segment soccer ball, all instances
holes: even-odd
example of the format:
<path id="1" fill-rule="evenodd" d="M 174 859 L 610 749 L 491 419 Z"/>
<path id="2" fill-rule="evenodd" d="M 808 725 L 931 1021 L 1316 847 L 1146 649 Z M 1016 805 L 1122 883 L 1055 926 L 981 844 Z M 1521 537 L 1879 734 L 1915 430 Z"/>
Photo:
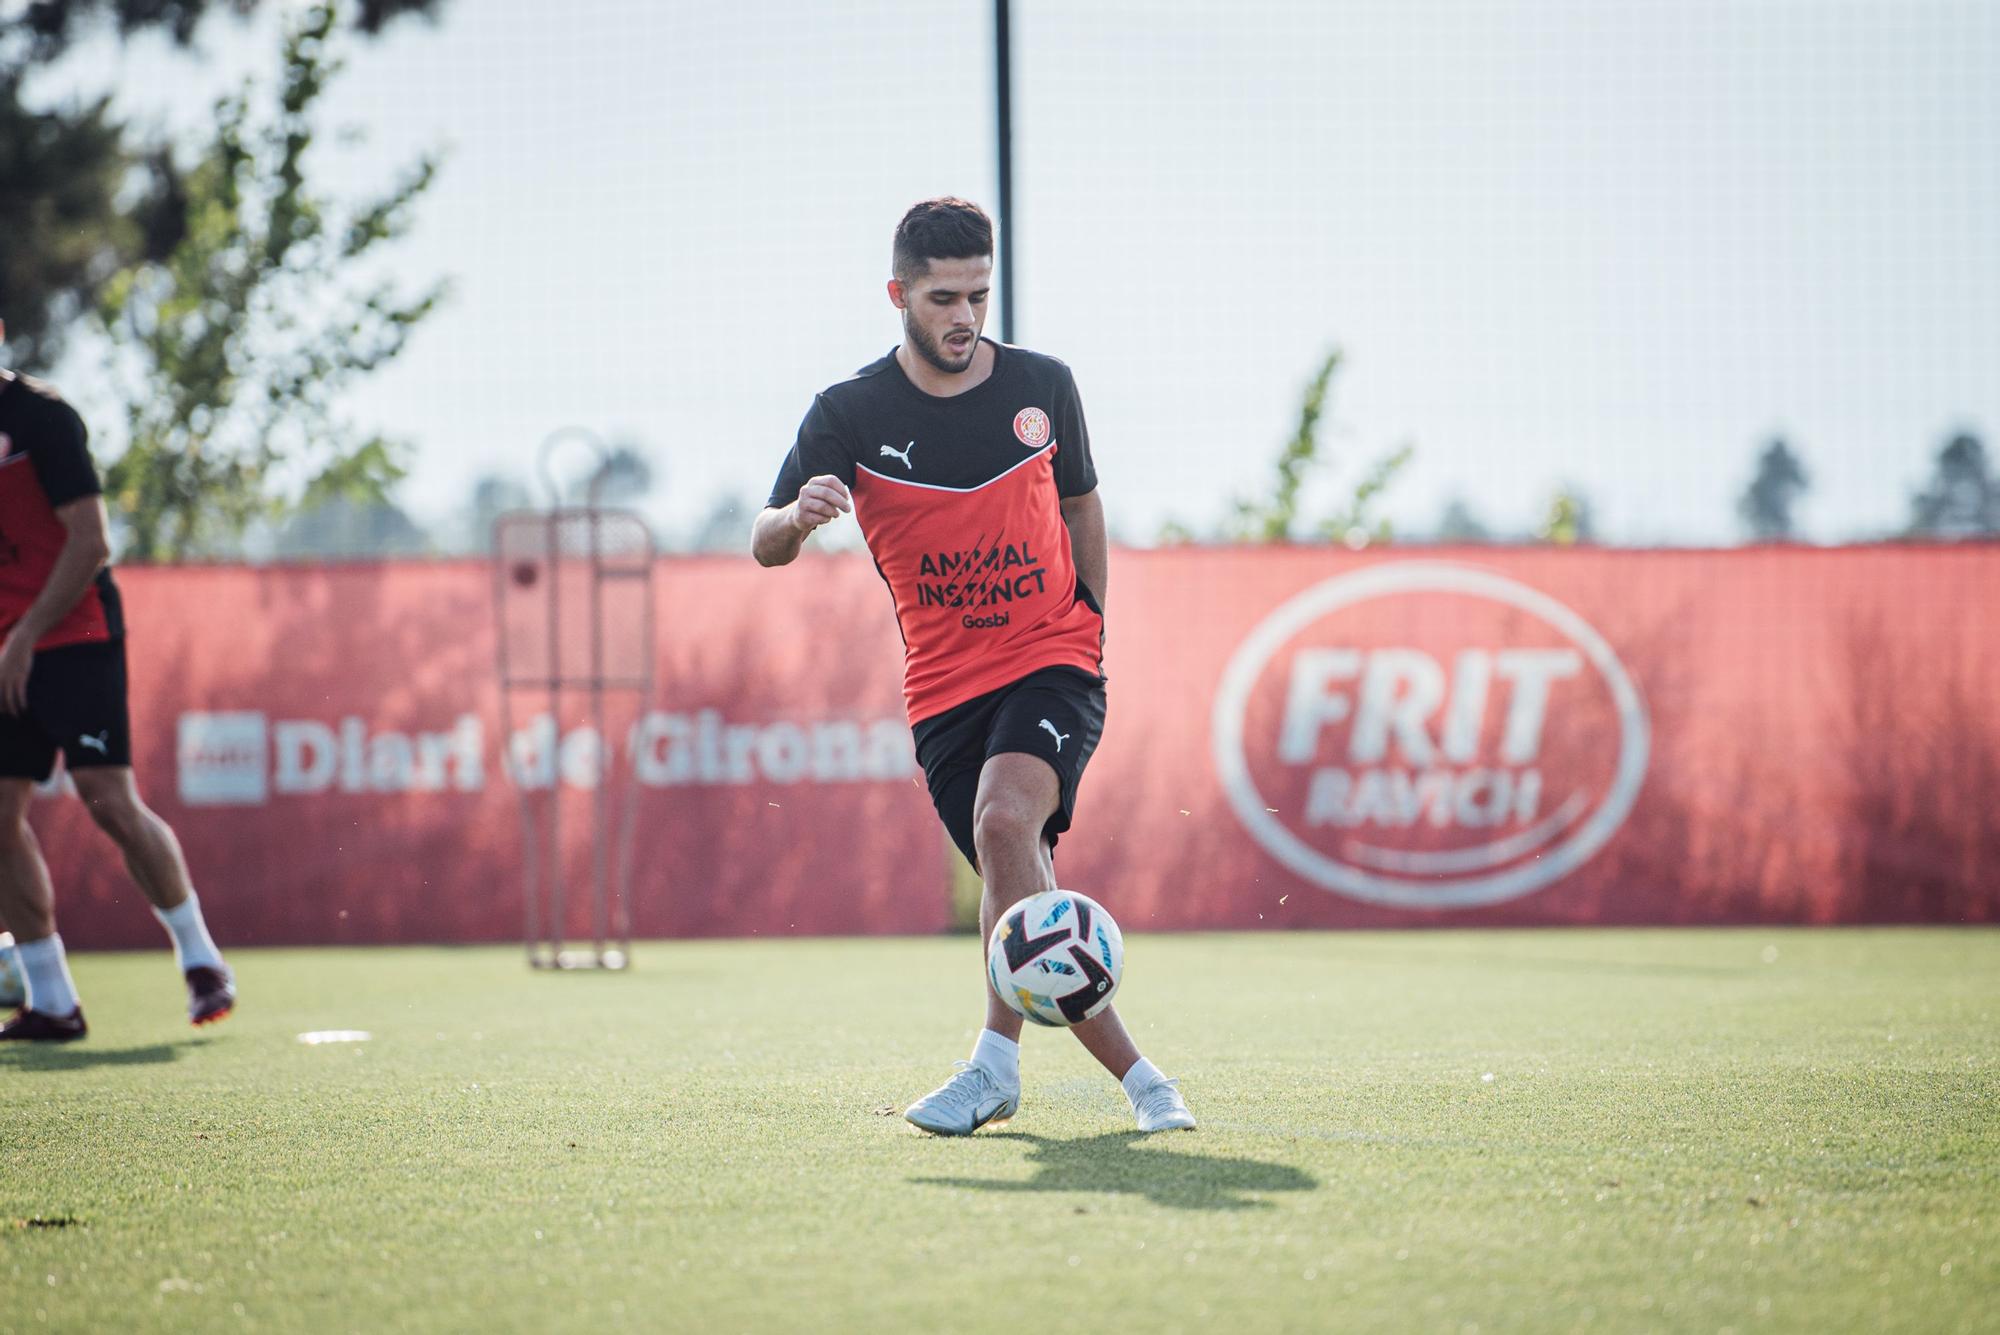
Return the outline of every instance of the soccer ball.
<path id="1" fill-rule="evenodd" d="M 11 934 L 0 932 L 0 1009 L 12 1009 L 26 1004 L 25 979 L 21 969 L 19 958 Z"/>
<path id="2" fill-rule="evenodd" d="M 1009 908 L 996 925 L 988 945 L 988 974 L 993 990 L 1008 1006 L 1032 1023 L 1065 1028 L 1093 1018 L 1110 1006 L 1123 974 L 1123 937 L 1113 918 L 1092 899 L 1072 891 L 1054 890 L 1040 893 Z"/>

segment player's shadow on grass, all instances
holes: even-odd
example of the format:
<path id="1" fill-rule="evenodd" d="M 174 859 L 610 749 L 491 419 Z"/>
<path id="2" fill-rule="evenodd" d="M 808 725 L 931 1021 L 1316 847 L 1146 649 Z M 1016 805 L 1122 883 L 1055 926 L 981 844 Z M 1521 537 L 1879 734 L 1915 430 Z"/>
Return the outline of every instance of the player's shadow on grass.
<path id="1" fill-rule="evenodd" d="M 39 1071 L 57 1071 L 109 1066 L 128 1066 L 170 1063 L 179 1059 L 181 1049 L 202 1046 L 202 1040 L 189 1039 L 178 1042 L 114 1049 L 92 1047 L 88 1042 L 67 1044 L 21 1043 L 0 1044 L 0 1070 Z"/>
<path id="2" fill-rule="evenodd" d="M 1058 1140 L 1022 1133 L 993 1133 L 981 1139 L 1021 1141 L 1032 1147 L 1026 1161 L 1035 1167 L 1035 1176 L 1025 1181 L 961 1178 L 914 1178 L 915 1183 L 987 1191 L 1128 1194 L 1143 1196 L 1159 1205 L 1183 1209 L 1234 1210 L 1270 1208 L 1271 1202 L 1254 1198 L 1264 1193 L 1315 1190 L 1320 1183 L 1305 1172 L 1289 1165 L 1176 1151 L 1164 1148 L 1139 1150 L 1134 1142 L 1150 1139 L 1144 1132 L 1127 1131 L 1073 1140 Z"/>

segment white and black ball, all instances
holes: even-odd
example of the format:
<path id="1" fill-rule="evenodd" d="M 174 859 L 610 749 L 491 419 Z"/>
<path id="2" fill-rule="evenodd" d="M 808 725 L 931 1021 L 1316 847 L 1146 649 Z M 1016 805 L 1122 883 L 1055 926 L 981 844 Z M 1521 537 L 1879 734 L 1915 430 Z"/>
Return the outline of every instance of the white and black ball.
<path id="1" fill-rule="evenodd" d="M 1041 892 L 1010 907 L 997 923 L 988 944 L 988 975 L 995 992 L 1007 1005 L 1032 1023 L 1055 1027 L 1068 1027 L 1093 1018 L 1110 1006 L 1122 976 L 1123 950 L 1122 933 L 1111 916 L 1091 898 L 1071 891 L 1057 890 Z"/>

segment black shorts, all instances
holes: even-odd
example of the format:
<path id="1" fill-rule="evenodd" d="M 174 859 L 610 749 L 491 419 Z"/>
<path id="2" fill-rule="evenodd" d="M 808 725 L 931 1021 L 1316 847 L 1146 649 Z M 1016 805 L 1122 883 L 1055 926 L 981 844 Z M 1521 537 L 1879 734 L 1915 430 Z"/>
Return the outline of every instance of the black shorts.
<path id="1" fill-rule="evenodd" d="M 1081 776 L 1100 739 L 1106 715 L 1104 680 L 1079 669 L 1059 667 L 1044 669 L 922 721 L 913 727 L 917 759 L 924 770 L 936 810 L 957 846 L 975 867 L 974 806 L 980 773 L 987 759 L 1001 753 L 1022 753 L 1041 757 L 1056 771 L 1060 782 L 1060 804 L 1044 828 L 1050 848 L 1070 826 Z"/>
<path id="2" fill-rule="evenodd" d="M 0 713 L 0 777 L 44 781 L 52 774 L 58 750 L 70 769 L 130 765 L 130 744 L 125 650 L 122 638 L 47 649 L 34 654 L 27 686 L 27 708 L 20 714 Z"/>

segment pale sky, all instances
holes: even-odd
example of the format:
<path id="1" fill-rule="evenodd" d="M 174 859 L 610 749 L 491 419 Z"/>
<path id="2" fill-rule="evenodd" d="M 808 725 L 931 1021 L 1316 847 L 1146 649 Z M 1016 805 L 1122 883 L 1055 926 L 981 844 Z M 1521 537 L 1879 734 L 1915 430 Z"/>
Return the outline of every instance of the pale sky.
<path id="1" fill-rule="evenodd" d="M 1965 426 L 2000 444 L 2000 6 L 1982 0 L 1362 0 L 1212 4 L 1016 2 L 1019 341 L 1067 359 L 1080 382 L 1113 530 L 1146 542 L 1170 516 L 1203 527 L 1267 479 L 1321 350 L 1344 349 L 1327 438 L 1347 478 L 1406 439 L 1417 453 L 1386 505 L 1402 528 L 1429 529 L 1454 493 L 1497 529 L 1526 529 L 1565 479 L 1589 496 L 1609 537 L 1622 542 L 1730 542 L 1753 455 L 1774 432 L 1788 436 L 1814 476 L 1801 516 L 1808 536 L 1828 540 L 1894 530 L 1943 438 Z M 333 103 L 370 141 L 322 164 L 342 186 L 382 181 L 423 146 L 448 146 L 448 165 L 393 264 L 413 281 L 453 274 L 458 296 L 347 408 L 419 447 L 401 499 L 423 521 L 448 524 L 479 472 L 528 473 L 541 438 L 572 422 L 647 445 L 664 479 L 654 518 L 672 536 L 730 492 L 761 501 L 813 392 L 891 347 L 899 329 L 882 293 L 892 225 L 910 201 L 949 191 L 995 205 L 989 3 L 677 5 L 643 0 L 450 0 L 439 24 L 405 23 L 356 53 Z M 122 107 L 186 123 L 223 80 L 270 64 L 270 22 L 205 28 L 206 66 L 152 44 L 86 46 L 43 86 L 118 84 Z"/>

